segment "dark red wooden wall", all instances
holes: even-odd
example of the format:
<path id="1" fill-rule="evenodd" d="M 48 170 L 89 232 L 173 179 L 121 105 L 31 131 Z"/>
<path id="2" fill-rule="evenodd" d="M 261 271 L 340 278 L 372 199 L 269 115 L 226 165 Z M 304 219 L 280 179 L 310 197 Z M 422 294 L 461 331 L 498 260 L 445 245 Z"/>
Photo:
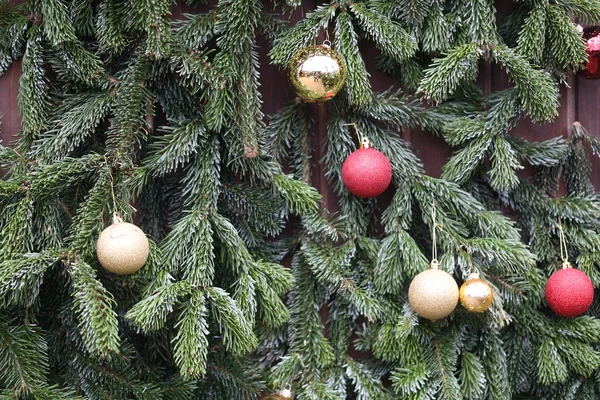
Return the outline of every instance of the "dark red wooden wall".
<path id="1" fill-rule="evenodd" d="M 551 124 L 535 125 L 525 119 L 513 133 L 535 142 L 561 135 L 566 136 L 570 135 L 573 122 L 580 121 L 592 135 L 600 136 L 600 80 L 594 81 L 571 75 L 567 80 L 569 88 L 564 87 L 561 92 L 561 105 L 559 117 Z M 265 113 L 270 115 L 295 97 L 288 83 L 285 71 L 270 64 L 267 54 L 269 45 L 266 40 L 260 40 L 261 79 Z M 0 114 L 2 118 L 0 138 L 5 145 L 14 139 L 20 129 L 20 121 L 17 108 L 17 99 L 20 71 L 20 62 L 15 62 L 0 79 Z M 404 139 L 410 142 L 421 158 L 428 174 L 438 176 L 451 151 L 440 138 L 419 130 L 402 132 Z M 322 158 L 322 140 L 326 134 L 325 129 L 327 121 L 326 108 L 322 105 L 311 105 L 310 109 L 316 124 L 313 140 L 313 156 L 314 164 L 313 184 L 322 192 L 326 204 L 331 208 L 336 209 L 335 199 L 323 177 L 323 170 L 316 162 Z M 375 49 L 366 43 L 361 50 L 371 75 L 371 83 L 375 91 L 382 91 L 394 86 L 399 87 L 399 81 L 376 70 L 373 64 Z M 508 78 L 502 70 L 494 65 L 482 64 L 479 82 L 484 91 L 488 92 L 509 86 Z M 303 7 L 295 12 L 290 21 L 296 21 L 319 4 L 318 0 L 304 0 Z M 499 20 L 517 5 L 513 2 L 502 0 L 497 4 Z M 200 11 L 186 6 L 174 6 L 172 8 L 173 18 L 181 18 L 183 12 L 195 13 Z M 600 161 L 596 158 L 593 162 L 593 180 L 597 188 L 600 187 Z"/>

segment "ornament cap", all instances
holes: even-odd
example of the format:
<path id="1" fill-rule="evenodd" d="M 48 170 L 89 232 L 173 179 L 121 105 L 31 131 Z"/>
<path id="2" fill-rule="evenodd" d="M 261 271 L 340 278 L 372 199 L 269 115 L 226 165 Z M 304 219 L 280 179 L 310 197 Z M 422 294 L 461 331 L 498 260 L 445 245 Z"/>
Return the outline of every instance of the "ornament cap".
<path id="1" fill-rule="evenodd" d="M 565 259 L 562 264 L 562 269 L 568 269 L 572 268 L 572 266 L 570 262 Z"/>
<path id="2" fill-rule="evenodd" d="M 321 45 L 323 47 L 330 48 L 331 46 L 331 42 L 329 40 L 325 40 Z"/>
<path id="3" fill-rule="evenodd" d="M 292 399 L 292 393 L 290 389 L 286 388 L 278 392 L 278 395 L 286 399 Z"/>
<path id="4" fill-rule="evenodd" d="M 435 270 L 439 269 L 439 261 L 437 259 L 433 259 L 430 264 L 430 268 L 433 269 L 437 269 Z"/>
<path id="5" fill-rule="evenodd" d="M 469 275 L 467 279 L 468 280 L 476 279 L 480 279 L 480 275 L 477 273 L 473 273 Z"/>
<path id="6" fill-rule="evenodd" d="M 366 137 L 363 137 L 361 140 L 360 149 L 367 149 L 371 148 L 371 144 L 370 140 Z"/>
<path id="7" fill-rule="evenodd" d="M 113 214 L 113 224 L 118 224 L 123 222 L 123 220 L 120 214 L 116 211 L 114 211 Z"/>

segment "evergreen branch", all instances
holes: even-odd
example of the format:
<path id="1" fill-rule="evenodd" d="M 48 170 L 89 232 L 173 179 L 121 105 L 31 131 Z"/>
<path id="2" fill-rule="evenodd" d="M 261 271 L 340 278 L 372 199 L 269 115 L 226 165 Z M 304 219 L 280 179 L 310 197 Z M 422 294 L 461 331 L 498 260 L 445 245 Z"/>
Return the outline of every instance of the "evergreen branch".
<path id="1" fill-rule="evenodd" d="M 217 17 L 217 10 L 212 10 L 204 14 L 184 14 L 185 19 L 176 21 L 174 22 L 175 30 L 174 32 L 175 42 L 179 44 L 184 48 L 189 49 L 198 50 L 204 47 L 214 36 L 214 30 Z"/>
<path id="2" fill-rule="evenodd" d="M 472 42 L 473 42 L 479 45 L 487 43 L 494 43 L 498 40 L 496 24 L 496 11 L 493 3 L 486 0 L 474 0 L 467 6 L 463 7 L 463 11 L 466 19 L 465 23 L 468 28 L 468 34 Z"/>
<path id="3" fill-rule="evenodd" d="M 560 162 L 566 156 L 569 149 L 566 141 L 561 137 L 557 137 L 541 142 L 537 142 L 531 143 L 519 138 L 507 137 L 506 139 L 510 142 L 513 148 L 517 153 L 519 157 L 525 160 L 532 165 L 536 166 L 551 167 L 557 166 Z"/>
<path id="4" fill-rule="evenodd" d="M 415 276 L 422 271 L 427 269 L 428 263 L 426 258 L 421 251 L 414 240 L 407 232 L 402 229 L 398 229 L 393 232 L 383 239 L 378 256 L 378 260 L 375 272 L 375 278 L 374 283 L 376 288 L 382 293 L 398 294 L 402 291 L 404 280 Z"/>
<path id="5" fill-rule="evenodd" d="M 400 63 L 414 55 L 417 49 L 417 42 L 405 31 L 401 25 L 380 14 L 372 11 L 363 3 L 353 3 L 350 8 L 356 17 L 361 26 L 369 36 L 384 53 Z"/>
<path id="6" fill-rule="evenodd" d="M 47 118 L 50 105 L 47 81 L 43 67 L 44 61 L 42 55 L 42 41 L 41 34 L 38 27 L 30 27 L 28 33 L 28 38 L 22 64 L 22 72 L 19 82 L 18 106 L 22 124 L 23 133 L 27 139 L 21 142 L 20 149 L 27 150 L 32 141 L 36 138 L 39 133 L 46 128 L 48 123 Z"/>
<path id="7" fill-rule="evenodd" d="M 483 366 L 477 355 L 470 352 L 465 351 L 462 355 L 461 369 L 459 381 L 460 380 L 461 393 L 463 393 L 465 399 L 478 399 L 482 397 L 486 386 L 486 379 Z"/>
<path id="8" fill-rule="evenodd" d="M 32 181 L 30 182 L 29 193 L 38 201 L 45 198 L 56 196 L 75 183 L 81 182 L 83 178 L 97 171 L 103 160 L 102 156 L 98 154 L 90 154 L 77 158 L 65 158 L 52 164 L 42 166 L 40 170 L 32 176 Z"/>
<path id="9" fill-rule="evenodd" d="M 8 215 L 6 223 L 0 231 L 0 260 L 11 259 L 12 255 L 25 253 L 33 250 L 32 224 L 34 204 L 32 198 L 28 196 L 21 199 L 17 204 L 7 207 Z"/>
<path id="10" fill-rule="evenodd" d="M 582 23 L 595 23 L 600 20 L 600 4 L 594 1 L 590 0 L 557 0 L 555 4 L 563 8 L 567 14 L 571 14 L 575 17 Z"/>
<path id="11" fill-rule="evenodd" d="M 537 350 L 537 376 L 539 381 L 543 384 L 548 384 L 560 382 L 564 382 L 568 376 L 567 367 L 564 360 L 555 344 L 551 339 L 547 338 L 540 345 Z"/>
<path id="12" fill-rule="evenodd" d="M 357 395 L 357 399 L 362 400 L 377 399 L 386 400 L 393 399 L 385 390 L 379 378 L 375 375 L 363 364 L 357 362 L 347 357 L 346 362 L 346 368 L 345 368 L 347 376 L 352 380 Z"/>
<path id="13" fill-rule="evenodd" d="M 454 153 L 448 162 L 443 167 L 442 179 L 454 182 L 460 184 L 465 182 L 470 178 L 477 168 L 492 145 L 493 138 L 488 135 L 486 135 L 468 143 L 465 147 Z"/>
<path id="14" fill-rule="evenodd" d="M 0 76 L 12 65 L 13 60 L 18 59 L 22 54 L 22 48 L 29 22 L 23 12 L 23 5 L 18 5 L 8 9 L 3 4 L 2 12 L 0 16 Z"/>
<path id="15" fill-rule="evenodd" d="M 285 201 L 286 205 L 294 214 L 301 215 L 309 214 L 316 210 L 321 199 L 320 194 L 311 186 L 305 183 L 295 180 L 291 176 L 282 174 L 273 175 L 273 182 L 278 191 Z"/>
<path id="16" fill-rule="evenodd" d="M 135 19 L 140 21 L 141 28 L 147 32 L 145 54 L 146 56 L 159 59 L 169 55 L 171 42 L 171 32 L 169 19 L 171 0 L 134 0 L 131 7 L 136 11 L 138 18 Z"/>
<path id="17" fill-rule="evenodd" d="M 397 2 L 391 2 L 389 3 L 395 7 L 390 13 L 392 16 L 396 16 L 400 19 L 410 24 L 419 24 L 423 22 L 433 7 L 435 7 L 435 3 L 430 0 L 407 0 L 409 1 Z M 380 3 L 378 2 L 374 4 Z"/>
<path id="18" fill-rule="evenodd" d="M 125 167 L 132 167 L 135 156 L 135 152 L 146 139 L 148 133 L 146 129 L 146 115 L 154 113 L 151 107 L 153 100 L 153 96 L 148 90 L 145 83 L 148 76 L 150 65 L 150 60 L 144 56 L 140 56 L 131 62 L 118 85 L 116 93 L 116 102 L 113 110 L 114 116 L 110 121 L 110 127 L 107 134 L 106 146 L 108 154 L 116 159 L 119 164 Z"/>
<path id="19" fill-rule="evenodd" d="M 125 316 L 135 326 L 145 333 L 160 330 L 165 326 L 168 315 L 173 312 L 173 307 L 179 298 L 190 294 L 192 290 L 188 282 L 183 281 L 172 283 L 170 278 L 169 282 L 158 288 L 151 294 L 136 304 L 129 310 Z"/>
<path id="20" fill-rule="evenodd" d="M 75 34 L 75 30 L 69 17 L 70 14 L 67 11 L 67 5 L 60 0 L 49 0 L 41 3 L 41 14 L 43 21 L 42 26 L 42 30 L 47 40 L 54 46 L 58 46 L 66 42 L 76 42 L 77 38 Z"/>
<path id="21" fill-rule="evenodd" d="M 251 326 L 246 319 L 242 311 L 236 304 L 226 291 L 217 287 L 207 288 L 207 296 L 210 300 L 211 312 L 218 324 L 223 336 L 223 342 L 226 349 L 236 355 L 242 355 L 255 349 L 258 344 L 257 339 L 253 331 Z"/>
<path id="22" fill-rule="evenodd" d="M 283 65 L 287 65 L 291 59 L 299 50 L 313 42 L 320 29 L 325 29 L 336 14 L 337 8 L 337 4 L 328 4 L 318 6 L 315 10 L 307 14 L 305 18 L 290 29 L 283 35 L 278 37 L 269 53 L 270 58 L 274 64 Z"/>
<path id="23" fill-rule="evenodd" d="M 219 36 L 217 40 L 217 44 L 220 49 L 233 54 L 238 57 L 247 57 L 249 49 L 254 38 L 262 8 L 262 3 L 252 0 L 220 0 L 218 3 L 218 12 L 214 29 L 215 34 Z"/>
<path id="24" fill-rule="evenodd" d="M 32 307 L 38 298 L 46 270 L 56 264 L 58 259 L 55 255 L 33 253 L 26 253 L 22 257 L 10 260 L 4 260 L 0 265 L 0 305 L 4 308 L 12 306 Z"/>
<path id="25" fill-rule="evenodd" d="M 186 165 L 189 161 L 192 155 L 197 153 L 201 142 L 207 139 L 205 129 L 201 119 L 196 118 L 187 121 L 176 127 L 167 126 L 160 129 L 166 134 L 158 138 L 158 140 L 150 145 L 152 151 L 148 157 L 143 162 L 155 176 L 163 176 L 174 171 L 181 165 Z"/>
<path id="26" fill-rule="evenodd" d="M 456 39 L 458 26 L 457 15 L 453 14 L 445 14 L 442 6 L 431 1 L 415 0 L 411 0 L 405 3 L 420 3 L 427 6 L 425 10 L 423 25 L 423 30 L 420 38 L 422 51 L 433 54 L 445 53 L 451 49 L 455 43 Z M 403 74 L 407 67 L 415 74 L 421 75 L 420 71 L 415 71 L 416 65 L 402 65 Z M 421 77 L 414 86 L 417 87 Z M 410 81 L 417 81 L 411 77 Z"/>
<path id="27" fill-rule="evenodd" d="M 72 280 L 73 309 L 78 313 L 79 321 L 78 326 L 84 345 L 89 352 L 106 358 L 112 354 L 119 353 L 119 347 L 118 322 L 117 315 L 113 308 L 116 304 L 113 297 L 96 277 L 95 271 L 85 262 L 77 261 L 69 265 L 68 270 Z"/>
<path id="28" fill-rule="evenodd" d="M 335 43 L 335 48 L 344 59 L 348 72 L 345 84 L 345 91 L 348 97 L 348 102 L 352 105 L 363 105 L 371 102 L 373 96 L 369 80 L 370 75 L 367 71 L 363 60 L 359 52 L 358 41 L 358 36 L 352 23 L 352 20 L 348 12 L 341 12 L 337 17 L 335 29 L 335 35 L 337 39 Z"/>
<path id="29" fill-rule="evenodd" d="M 296 284 L 290 294 L 290 305 L 291 317 L 290 324 L 292 328 L 290 342 L 292 351 L 300 353 L 305 365 L 309 365 L 314 368 L 319 368 L 328 365 L 334 357 L 331 345 L 324 335 L 324 328 L 319 311 L 319 305 L 324 300 L 316 290 L 316 283 L 309 266 L 302 253 L 296 253 L 293 258 L 291 267 Z"/>
<path id="30" fill-rule="evenodd" d="M 565 69 L 570 66 L 577 68 L 587 60 L 586 47 L 585 41 L 568 16 L 558 7 L 554 6 L 546 7 L 546 13 L 548 21 L 547 29 L 548 33 L 548 38 L 551 43 L 552 55 L 561 69 Z"/>
<path id="31" fill-rule="evenodd" d="M 421 398 L 430 391 L 430 386 L 429 382 L 430 376 L 425 365 L 421 363 L 419 364 L 402 368 L 397 368 L 392 372 L 391 379 L 394 389 L 404 397 L 413 398 Z M 418 393 L 419 397 L 416 396 Z"/>
<path id="32" fill-rule="evenodd" d="M 84 398 L 78 395 L 72 390 L 58 387 L 57 385 L 50 386 L 40 385 L 27 391 L 27 397 L 36 400 L 84 400 Z M 9 389 L 5 389 L 0 392 L 0 399 L 5 400 L 20 400 L 24 398 L 21 390 L 14 391 Z"/>
<path id="33" fill-rule="evenodd" d="M 520 170 L 524 168 L 518 161 L 517 154 L 508 141 L 500 136 L 495 136 L 493 143 L 494 148 L 492 151 L 491 156 L 492 168 L 487 172 L 490 179 L 490 185 L 496 190 L 504 190 L 509 191 L 518 185 L 519 179 L 516 174 L 516 170 Z"/>
<path id="34" fill-rule="evenodd" d="M 518 95 L 521 106 L 525 113 L 529 115 L 534 122 L 550 121 L 557 116 L 557 111 L 559 104 L 558 98 L 559 94 L 557 85 L 547 73 L 543 71 L 534 69 L 526 60 L 517 54 L 511 49 L 505 46 L 500 45 L 495 47 L 492 51 L 494 58 L 506 69 L 510 72 L 510 76 L 515 85 L 518 90 Z"/>
<path id="35" fill-rule="evenodd" d="M 87 197 L 77 211 L 72 221 L 69 231 L 72 234 L 64 240 L 69 244 L 69 248 L 80 256 L 87 256 L 91 257 L 95 250 L 95 242 L 94 237 L 101 229 L 103 225 L 102 217 L 113 212 L 111 204 L 107 204 L 106 199 L 110 197 L 110 174 L 106 165 L 103 170 L 99 170 L 100 175 Z"/>
<path id="36" fill-rule="evenodd" d="M 457 89 L 462 84 L 466 82 L 475 80 L 478 70 L 478 63 L 480 58 L 483 54 L 483 50 L 475 43 L 469 43 L 457 47 L 449 51 L 444 58 L 436 58 L 433 63 L 425 72 L 425 77 L 421 82 L 418 91 L 423 92 L 426 98 L 441 102 L 449 98 Z"/>
<path id="37" fill-rule="evenodd" d="M 214 263 L 212 229 L 209 219 L 199 211 L 193 211 L 177 222 L 171 231 L 163 241 L 161 245 L 161 250 L 166 256 L 164 261 L 166 269 L 172 273 L 182 271 L 192 287 L 205 286 L 210 286 L 214 277 Z"/>
<path id="38" fill-rule="evenodd" d="M 209 94 L 211 92 L 225 89 L 227 82 L 223 73 L 219 70 L 209 61 L 210 51 L 198 52 L 200 53 L 193 52 L 176 55 L 171 58 L 171 64 L 176 73 L 182 78 L 182 83 L 190 89 L 193 94 L 202 93 L 202 99 L 210 101 L 214 101 Z M 209 93 L 203 93 L 206 89 Z"/>
<path id="39" fill-rule="evenodd" d="M 209 333 L 206 319 L 207 315 L 206 300 L 201 291 L 197 290 L 192 293 L 179 322 L 176 327 L 179 328 L 178 335 L 174 338 L 175 346 L 174 360 L 179 367 L 184 379 L 197 379 L 206 373 L 206 363 L 209 343 L 207 337 Z"/>
<path id="40" fill-rule="evenodd" d="M 33 157 L 41 163 L 50 163 L 68 156 L 76 149 L 92 137 L 98 127 L 106 118 L 114 105 L 114 94 L 110 92 L 91 91 L 84 95 L 70 96 L 65 98 L 53 122 L 54 127 L 41 135 L 33 144 L 31 152 Z"/>
<path id="41" fill-rule="evenodd" d="M 127 8 L 128 4 L 115 0 L 108 0 L 100 3 L 98 9 L 98 15 L 95 26 L 96 34 L 101 52 L 107 52 L 114 55 L 119 54 L 127 44 L 126 32 L 124 28 L 130 24 L 131 10 Z"/>
<path id="42" fill-rule="evenodd" d="M 100 78 L 104 76 L 105 74 L 101 61 L 98 56 L 87 49 L 79 42 L 68 43 L 64 43 L 54 48 L 54 53 L 50 61 L 52 68 L 61 79 L 70 80 L 87 85 L 98 85 L 102 83 Z"/>
<path id="43" fill-rule="evenodd" d="M 259 317 L 265 325 L 274 328 L 280 326 L 288 321 L 290 317 L 289 311 L 281 299 L 281 296 L 291 289 L 293 285 L 293 277 L 289 271 L 279 264 L 260 262 L 256 262 L 251 270 L 251 276 L 256 284 L 258 303 L 258 311 Z"/>
<path id="44" fill-rule="evenodd" d="M 369 290 L 363 289 L 352 280 L 350 273 L 351 270 L 350 265 L 356 251 L 355 245 L 351 240 L 341 246 L 336 248 L 329 248 L 315 244 L 307 243 L 302 246 L 302 250 L 305 258 L 316 278 L 321 284 L 340 294 L 362 314 L 372 321 L 379 318 L 381 311 L 381 306 L 378 301 Z"/>
<path id="45" fill-rule="evenodd" d="M 537 6 L 531 10 L 526 20 L 525 20 L 519 33 L 517 49 L 518 53 L 522 55 L 534 64 L 540 65 L 544 52 L 546 36 L 545 36 L 547 25 L 546 26 L 547 18 L 546 7 L 541 6 Z"/>

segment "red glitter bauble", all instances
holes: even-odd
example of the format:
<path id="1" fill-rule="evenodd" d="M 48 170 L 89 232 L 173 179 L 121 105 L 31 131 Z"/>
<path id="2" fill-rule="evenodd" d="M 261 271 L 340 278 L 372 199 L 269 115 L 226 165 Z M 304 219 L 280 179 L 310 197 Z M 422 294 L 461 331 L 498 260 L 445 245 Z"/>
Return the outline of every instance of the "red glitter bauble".
<path id="1" fill-rule="evenodd" d="M 342 168 L 342 179 L 344 184 L 350 192 L 356 196 L 363 198 L 369 198 L 378 196 L 385 191 L 391 182 L 392 174 L 392 170 L 391 165 L 387 157 L 379 151 L 372 148 L 363 148 L 352 152 L 345 161 Z"/>
<path id="2" fill-rule="evenodd" d="M 588 79 L 600 79 L 600 26 L 591 26 L 593 27 L 588 27 L 583 30 L 583 37 L 586 41 L 586 51 L 588 55 L 588 60 L 583 69 L 579 71 L 579 75 L 580 75 Z"/>
<path id="3" fill-rule="evenodd" d="M 545 296 L 548 304 L 553 311 L 557 314 L 564 317 L 573 317 L 578 316 L 585 312 L 592 304 L 594 296 L 594 287 L 589 277 L 583 272 L 574 268 L 565 268 L 554 273 L 549 279 L 545 288 Z"/>

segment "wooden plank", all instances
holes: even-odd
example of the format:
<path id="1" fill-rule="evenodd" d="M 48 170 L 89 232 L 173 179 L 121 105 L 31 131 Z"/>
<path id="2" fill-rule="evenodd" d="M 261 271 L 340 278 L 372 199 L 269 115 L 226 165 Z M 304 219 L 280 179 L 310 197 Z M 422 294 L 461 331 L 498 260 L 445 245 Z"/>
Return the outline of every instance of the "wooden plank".
<path id="1" fill-rule="evenodd" d="M 17 100 L 19 88 L 19 80 L 21 73 L 21 61 L 14 62 L 0 79 L 0 93 L 3 93 L 0 97 L 0 113 L 2 122 L 0 126 L 0 140 L 4 146 L 13 141 L 21 128 L 21 122 L 18 110 L 18 104 Z"/>

